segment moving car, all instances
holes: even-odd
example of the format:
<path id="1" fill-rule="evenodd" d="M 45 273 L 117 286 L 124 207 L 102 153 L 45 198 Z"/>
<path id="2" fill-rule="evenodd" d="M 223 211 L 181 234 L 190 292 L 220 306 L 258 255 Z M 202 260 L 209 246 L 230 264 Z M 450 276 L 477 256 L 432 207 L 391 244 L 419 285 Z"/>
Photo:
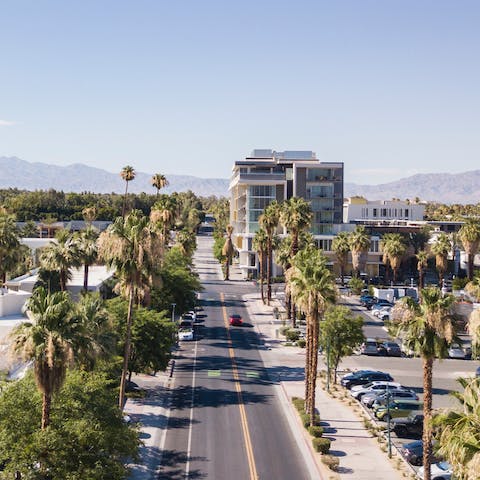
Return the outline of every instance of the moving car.
<path id="1" fill-rule="evenodd" d="M 431 480 L 453 480 L 453 470 L 451 464 L 445 461 L 435 463 L 431 465 Z M 424 478 L 424 467 L 420 467 L 417 472 L 418 477 L 422 479 Z"/>
<path id="2" fill-rule="evenodd" d="M 372 371 L 374 372 L 360 373 L 350 378 L 342 377 L 341 384 L 348 389 L 352 388 L 355 385 L 364 385 L 371 382 L 376 381 L 394 381 L 393 377 L 389 374 L 384 372 L 376 371 Z"/>
<path id="3" fill-rule="evenodd" d="M 403 417 L 409 415 L 413 411 L 421 410 L 423 406 L 421 402 L 413 400 L 394 399 L 387 405 L 379 405 L 374 412 L 375 417 L 379 420 L 386 421 L 390 418 Z"/>
<path id="4" fill-rule="evenodd" d="M 376 340 L 372 338 L 367 338 L 360 348 L 360 353 L 363 355 L 378 355 L 378 345 Z"/>
<path id="5" fill-rule="evenodd" d="M 409 438 L 410 437 L 421 437 L 423 433 L 423 413 L 416 412 L 412 412 L 406 417 L 400 417 L 393 419 L 390 426 L 390 430 L 394 432 L 397 436 Z"/>
<path id="6" fill-rule="evenodd" d="M 187 328 L 180 328 L 178 332 L 178 337 L 179 341 L 192 341 L 194 338 L 194 333 L 192 328 L 191 328 L 185 327 Z"/>
<path id="7" fill-rule="evenodd" d="M 388 356 L 401 357 L 402 353 L 400 346 L 395 342 L 391 341 L 386 341 L 382 343 L 378 346 L 379 354 L 387 355 Z"/>
<path id="8" fill-rule="evenodd" d="M 362 385 L 356 385 L 351 388 L 350 393 L 353 397 L 360 400 L 365 394 L 370 393 L 376 393 L 380 391 L 383 392 L 388 388 L 398 388 L 402 385 L 396 382 L 384 381 L 375 381 Z"/>
<path id="9" fill-rule="evenodd" d="M 231 316 L 230 314 L 229 321 L 230 325 L 235 326 L 241 326 L 243 323 L 242 317 L 238 314 L 232 314 Z"/>

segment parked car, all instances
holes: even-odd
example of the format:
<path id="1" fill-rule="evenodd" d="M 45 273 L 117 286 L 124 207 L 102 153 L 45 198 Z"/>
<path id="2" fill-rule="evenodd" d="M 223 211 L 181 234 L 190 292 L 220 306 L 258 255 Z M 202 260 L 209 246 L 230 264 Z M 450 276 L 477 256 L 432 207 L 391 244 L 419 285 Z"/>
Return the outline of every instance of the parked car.
<path id="1" fill-rule="evenodd" d="M 360 304 L 364 306 L 365 306 L 366 303 L 373 302 L 375 298 L 375 297 L 371 296 L 373 295 L 366 294 L 360 296 Z"/>
<path id="2" fill-rule="evenodd" d="M 392 307 L 392 305 L 388 304 L 386 305 L 382 303 L 377 303 L 373 305 L 371 309 L 371 313 L 375 316 L 380 316 L 378 315 L 382 312 L 386 312 L 389 313 Z"/>
<path id="3" fill-rule="evenodd" d="M 383 354 L 389 356 L 399 357 L 403 354 L 402 353 L 400 346 L 396 342 L 390 341 L 386 341 L 382 343 L 378 346 L 379 354 Z"/>
<path id="4" fill-rule="evenodd" d="M 373 372 L 365 373 L 353 377 L 348 379 L 342 378 L 341 383 L 344 386 L 349 389 L 356 385 L 363 385 L 375 381 L 394 381 L 393 377 L 389 374 L 384 372 L 378 371 Z"/>
<path id="5" fill-rule="evenodd" d="M 192 311 L 189 311 L 187 315 L 191 316 L 193 320 L 194 324 L 197 320 L 197 315 L 195 311 L 191 310 Z"/>
<path id="6" fill-rule="evenodd" d="M 466 359 L 468 356 L 467 352 L 459 345 L 457 344 L 451 344 L 448 350 L 448 352 L 449 358 L 454 359 Z M 471 351 L 470 354 L 471 356 Z"/>
<path id="7" fill-rule="evenodd" d="M 231 326 L 242 326 L 243 322 L 243 320 L 241 316 L 237 314 L 231 314 L 229 318 L 229 322 Z"/>
<path id="8" fill-rule="evenodd" d="M 352 372 L 351 372 L 344 375 L 341 379 L 340 383 L 345 387 L 344 382 L 346 382 L 352 379 L 361 375 L 369 373 L 376 372 L 376 370 L 364 369 L 356 371 Z"/>
<path id="9" fill-rule="evenodd" d="M 423 440 L 416 440 L 405 444 L 400 448 L 401 453 L 407 461 L 413 465 L 418 466 L 422 465 L 423 461 Z M 440 461 L 441 460 L 432 455 L 432 464 Z"/>
<path id="10" fill-rule="evenodd" d="M 384 392 L 388 388 L 398 388 L 402 385 L 396 382 L 384 381 L 374 381 L 363 385 L 359 385 L 353 386 L 350 390 L 350 394 L 355 398 L 359 400 L 367 393 L 372 393 L 370 392 L 376 393 L 380 391 Z"/>
<path id="11" fill-rule="evenodd" d="M 385 405 L 390 397 L 390 401 L 395 400 L 411 400 L 418 401 L 419 397 L 413 390 L 405 389 L 398 389 L 391 391 L 386 391 L 377 397 L 372 404 L 372 407 L 375 411 L 380 406 Z"/>
<path id="12" fill-rule="evenodd" d="M 192 328 L 180 328 L 178 332 L 178 337 L 179 341 L 192 341 L 194 338 L 194 333 Z"/>
<path id="13" fill-rule="evenodd" d="M 366 308 L 370 310 L 371 309 L 375 306 L 375 308 L 379 308 L 387 306 L 392 307 L 393 305 L 392 303 L 386 300 L 382 299 L 378 299 L 374 298 L 374 300 L 366 303 Z"/>
<path id="14" fill-rule="evenodd" d="M 378 355 L 379 351 L 378 350 L 378 345 L 376 340 L 372 338 L 367 338 L 360 348 L 360 353 L 363 355 Z"/>
<path id="15" fill-rule="evenodd" d="M 392 419 L 390 427 L 390 430 L 394 432 L 397 436 L 409 438 L 410 437 L 421 437 L 423 433 L 423 413 L 416 412 L 412 412 L 406 417 L 400 417 Z"/>
<path id="16" fill-rule="evenodd" d="M 431 480 L 453 480 L 453 470 L 451 464 L 445 461 L 435 463 L 431 465 Z M 424 468 L 423 466 L 418 469 L 417 474 L 419 478 L 424 479 Z"/>
<path id="17" fill-rule="evenodd" d="M 423 407 L 421 402 L 413 400 L 394 399 L 387 405 L 379 405 L 377 409 L 374 412 L 375 417 L 379 420 L 386 421 L 390 418 L 403 417 L 409 415 L 413 411 L 421 410 Z"/>
<path id="18" fill-rule="evenodd" d="M 387 387 L 386 389 L 369 392 L 362 396 L 361 402 L 369 408 L 373 408 L 374 403 L 380 398 L 383 398 L 383 395 L 387 393 Z M 399 392 L 398 398 L 402 398 L 402 394 L 406 392 L 411 393 L 411 391 L 402 386 L 396 388 L 388 388 L 388 391 L 391 399 L 396 398 L 395 394 Z M 409 398 L 410 394 L 405 397 Z M 411 399 L 419 399 L 414 397 Z"/>

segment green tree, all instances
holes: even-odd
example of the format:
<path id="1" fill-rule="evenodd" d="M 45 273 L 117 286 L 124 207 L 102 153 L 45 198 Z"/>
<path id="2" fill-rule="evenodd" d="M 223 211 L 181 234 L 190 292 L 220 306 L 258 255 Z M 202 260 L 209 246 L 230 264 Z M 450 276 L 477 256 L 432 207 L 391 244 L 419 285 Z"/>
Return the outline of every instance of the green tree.
<path id="1" fill-rule="evenodd" d="M 150 215 L 150 220 L 159 228 L 162 233 L 165 246 L 168 246 L 170 241 L 170 230 L 173 226 L 175 224 L 176 214 L 178 203 L 174 196 L 168 195 L 160 195 L 152 208 Z"/>
<path id="2" fill-rule="evenodd" d="M 157 194 L 157 198 L 161 189 L 166 187 L 170 184 L 164 174 L 157 173 L 152 176 L 151 183 L 154 188 L 156 188 Z"/>
<path id="3" fill-rule="evenodd" d="M 268 246 L 268 237 L 266 232 L 263 228 L 259 228 L 255 234 L 253 240 L 253 246 L 256 251 L 258 256 L 259 266 L 260 267 L 259 276 L 260 289 L 262 302 L 265 303 L 264 286 L 264 280 L 265 274 L 264 270 L 266 257 L 266 253 Z"/>
<path id="4" fill-rule="evenodd" d="M 423 463 L 425 471 L 424 480 L 430 480 L 430 473 L 432 446 L 432 387 L 433 365 L 435 358 L 445 358 L 448 354 L 448 345 L 457 340 L 455 328 L 455 317 L 453 311 L 455 299 L 452 295 L 442 296 L 441 290 L 437 288 L 427 288 L 421 291 L 422 303 L 419 305 L 408 299 L 393 308 L 392 320 L 397 329 L 397 335 L 402 337 L 406 347 L 414 352 L 422 358 L 423 368 L 423 389 L 424 393 L 423 404 L 424 421 L 423 440 L 424 448 Z"/>
<path id="5" fill-rule="evenodd" d="M 450 393 L 459 401 L 460 408 L 446 410 L 434 417 L 433 424 L 438 431 L 436 438 L 438 442 L 438 453 L 447 460 L 453 467 L 455 478 L 459 480 L 478 480 L 480 465 L 480 378 L 471 379 L 459 378 L 458 381 L 463 389 L 463 393 L 454 391 Z"/>
<path id="6" fill-rule="evenodd" d="M 84 267 L 84 272 L 83 291 L 87 293 L 88 289 L 89 267 L 95 263 L 98 257 L 98 253 L 97 242 L 99 234 L 98 230 L 91 226 L 88 226 L 87 228 L 77 233 L 74 238 L 75 238 L 78 260 Z"/>
<path id="7" fill-rule="evenodd" d="M 393 280 L 395 284 L 397 281 L 398 271 L 401 265 L 402 260 L 406 252 L 406 246 L 401 235 L 397 233 L 390 233 L 384 235 L 381 242 L 383 251 L 392 269 L 393 273 Z"/>
<path id="8" fill-rule="evenodd" d="M 367 257 L 368 251 L 370 247 L 371 241 L 370 237 L 363 226 L 357 226 L 354 231 L 350 233 L 349 238 L 349 242 L 352 255 L 352 266 L 356 276 L 359 277 L 361 272 L 365 270 L 367 261 Z"/>
<path id="9" fill-rule="evenodd" d="M 327 309 L 325 316 L 325 321 L 321 323 L 320 336 L 320 345 L 325 353 L 328 364 L 333 370 L 333 374 L 334 382 L 337 383 L 337 371 L 341 360 L 345 357 L 351 355 L 355 349 L 364 341 L 363 328 L 363 319 L 359 316 L 354 317 L 349 308 L 344 306 L 332 306 Z"/>
<path id="10" fill-rule="evenodd" d="M 15 223 L 14 217 L 4 214 L 0 214 L 0 288 L 5 284 L 7 272 L 14 270 L 15 266 L 19 263 L 21 259 L 18 254 L 20 246 L 19 233 Z"/>
<path id="11" fill-rule="evenodd" d="M 310 416 L 310 424 L 315 425 L 315 395 L 318 359 L 319 333 L 319 325 L 329 303 L 335 302 L 336 289 L 330 272 L 327 267 L 327 260 L 322 251 L 312 246 L 299 251 L 293 259 L 293 270 L 291 281 L 293 288 L 293 297 L 306 316 L 307 322 L 305 371 L 305 403 L 306 411 Z"/>
<path id="12" fill-rule="evenodd" d="M 122 213 L 122 217 L 125 217 L 126 211 L 127 201 L 128 183 L 134 179 L 136 175 L 136 173 L 133 167 L 129 165 L 123 167 L 120 173 L 121 178 L 125 181 L 125 189 L 123 202 Z"/>
<path id="13" fill-rule="evenodd" d="M 475 255 L 478 251 L 480 243 L 480 223 L 476 220 L 469 219 L 461 228 L 458 233 L 458 237 L 461 241 L 463 245 L 465 252 L 467 255 L 467 278 L 471 281 L 473 277 L 474 259 Z"/>
<path id="14" fill-rule="evenodd" d="M 439 282 L 440 288 L 443 284 L 444 275 L 447 270 L 448 266 L 448 256 L 452 248 L 451 243 L 449 238 L 446 234 L 442 232 L 437 238 L 435 242 L 431 247 L 431 250 L 434 256 L 435 254 L 436 267 L 439 277 Z"/>
<path id="15" fill-rule="evenodd" d="M 345 270 L 348 264 L 348 255 L 350 251 L 349 236 L 347 232 L 339 232 L 334 238 L 332 242 L 332 248 L 335 254 L 336 259 L 338 264 L 341 281 L 342 286 L 344 286 L 344 280 Z"/>

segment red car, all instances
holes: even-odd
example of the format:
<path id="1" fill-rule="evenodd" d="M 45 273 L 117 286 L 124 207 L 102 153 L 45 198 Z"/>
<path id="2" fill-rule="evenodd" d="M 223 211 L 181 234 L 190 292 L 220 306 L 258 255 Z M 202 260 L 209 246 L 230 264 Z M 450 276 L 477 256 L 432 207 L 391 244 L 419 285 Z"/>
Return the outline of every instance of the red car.
<path id="1" fill-rule="evenodd" d="M 230 325 L 235 326 L 241 326 L 243 322 L 242 318 L 241 316 L 237 314 L 232 314 L 234 315 L 230 315 L 229 320 Z"/>

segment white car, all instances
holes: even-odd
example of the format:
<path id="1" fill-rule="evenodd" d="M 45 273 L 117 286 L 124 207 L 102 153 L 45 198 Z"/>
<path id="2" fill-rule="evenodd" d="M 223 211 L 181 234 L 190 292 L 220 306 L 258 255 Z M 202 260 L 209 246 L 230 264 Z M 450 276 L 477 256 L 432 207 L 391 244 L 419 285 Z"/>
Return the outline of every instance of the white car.
<path id="1" fill-rule="evenodd" d="M 190 316 L 191 316 L 191 317 L 194 323 L 195 322 L 197 321 L 197 315 L 195 311 L 190 311 L 186 314 Z"/>
<path id="2" fill-rule="evenodd" d="M 179 341 L 192 341 L 194 338 L 194 334 L 193 329 L 189 328 L 180 328 L 178 332 L 178 337 Z"/>
<path id="3" fill-rule="evenodd" d="M 400 388 L 401 386 L 398 382 L 380 381 L 375 381 L 362 385 L 356 385 L 351 388 L 350 393 L 353 397 L 357 399 L 361 399 L 364 394 L 377 391 L 385 391 L 387 387 L 390 388 Z"/>
<path id="4" fill-rule="evenodd" d="M 457 344 L 451 344 L 448 350 L 449 359 L 450 358 L 455 359 L 465 359 L 467 355 L 465 351 Z"/>
<path id="5" fill-rule="evenodd" d="M 386 314 L 389 315 L 391 311 L 392 306 L 387 306 L 377 309 L 372 309 L 372 311 L 371 313 L 375 316 L 380 318 L 382 316 Z"/>
<path id="6" fill-rule="evenodd" d="M 441 462 L 435 463 L 431 465 L 431 480 L 451 480 L 453 477 L 453 472 L 452 467 L 446 460 Z M 422 479 L 424 478 L 424 467 L 420 467 L 417 473 L 418 477 Z"/>

